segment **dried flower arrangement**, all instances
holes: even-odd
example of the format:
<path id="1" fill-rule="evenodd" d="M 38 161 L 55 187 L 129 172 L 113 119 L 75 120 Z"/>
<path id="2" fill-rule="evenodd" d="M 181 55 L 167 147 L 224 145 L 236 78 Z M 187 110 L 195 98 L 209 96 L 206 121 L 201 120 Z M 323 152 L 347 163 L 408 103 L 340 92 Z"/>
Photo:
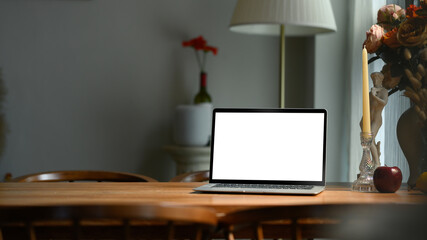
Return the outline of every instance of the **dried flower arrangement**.
<path id="1" fill-rule="evenodd" d="M 398 91 L 403 91 L 404 96 L 410 98 L 415 105 L 414 107 L 419 117 L 421 126 L 427 126 L 427 72 L 426 68 L 427 56 L 427 0 L 420 0 L 420 6 L 411 5 L 406 10 L 397 5 L 393 4 L 386 5 L 379 9 L 377 19 L 377 23 L 372 26 L 366 34 L 366 39 L 364 43 L 368 52 L 376 55 L 369 60 L 370 63 L 378 59 L 382 59 L 386 63 L 381 71 L 384 76 L 383 85 L 388 90 L 390 95 Z"/>

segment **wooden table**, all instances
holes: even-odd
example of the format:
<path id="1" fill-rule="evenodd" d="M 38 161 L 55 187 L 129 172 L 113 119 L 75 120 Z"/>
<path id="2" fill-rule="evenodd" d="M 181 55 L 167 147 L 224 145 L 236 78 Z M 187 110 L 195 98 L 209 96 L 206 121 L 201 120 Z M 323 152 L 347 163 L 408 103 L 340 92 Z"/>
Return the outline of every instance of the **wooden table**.
<path id="1" fill-rule="evenodd" d="M 350 191 L 350 187 L 343 185 L 339 186 L 335 185 L 327 186 L 327 190 L 316 196 L 274 195 L 228 194 L 216 194 L 196 193 L 192 189 L 204 183 L 171 183 L 167 182 L 127 183 L 109 183 L 105 182 L 95 183 L 76 183 L 0 183 L 0 206 L 20 206 L 90 204 L 106 204 L 165 203 L 180 205 L 201 206 L 215 208 L 220 215 L 237 209 L 267 206 L 319 204 L 358 203 L 427 203 L 427 195 L 417 191 L 410 191 L 402 189 L 395 193 L 363 193 Z"/>
<path id="2" fill-rule="evenodd" d="M 105 182 L 95 183 L 79 183 L 0 183 L 0 206 L 4 207 L 13 206 L 65 205 L 79 205 L 126 204 L 149 204 L 166 203 L 174 205 L 202 206 L 214 209 L 219 217 L 233 211 L 257 207 L 274 206 L 330 204 L 423 204 L 427 203 L 427 195 L 417 191 L 410 191 L 403 189 L 395 193 L 368 193 L 352 192 L 349 185 L 330 185 L 324 192 L 314 196 L 276 195 L 234 194 L 216 194 L 196 193 L 192 189 L 204 183 L 168 183 L 164 182 L 130 183 L 109 183 Z"/>

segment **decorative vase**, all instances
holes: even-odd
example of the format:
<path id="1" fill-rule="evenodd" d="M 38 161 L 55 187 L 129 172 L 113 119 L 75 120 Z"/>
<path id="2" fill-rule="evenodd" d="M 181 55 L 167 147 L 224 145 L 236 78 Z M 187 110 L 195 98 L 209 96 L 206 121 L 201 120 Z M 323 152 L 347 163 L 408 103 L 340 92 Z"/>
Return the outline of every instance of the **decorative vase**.
<path id="1" fill-rule="evenodd" d="M 180 105 L 176 107 L 175 112 L 173 130 L 173 139 L 176 144 L 182 146 L 205 146 L 209 145 L 210 141 L 211 132 L 212 124 L 212 105 L 208 103 L 202 103 L 204 104 L 190 105 Z"/>
<path id="2" fill-rule="evenodd" d="M 397 125 L 397 136 L 399 144 L 408 163 L 409 167 L 410 175 L 408 179 L 408 188 L 410 189 L 414 187 L 417 179 L 422 172 L 427 171 L 427 126 L 421 127 L 419 122 L 419 118 L 414 108 L 415 107 L 411 107 L 403 113 L 399 119 Z"/>
<path id="3" fill-rule="evenodd" d="M 199 91 L 195 97 L 194 100 L 194 104 L 209 103 L 211 103 L 212 102 L 211 97 L 207 91 L 207 75 L 205 72 L 201 72 L 200 75 L 200 87 Z"/>

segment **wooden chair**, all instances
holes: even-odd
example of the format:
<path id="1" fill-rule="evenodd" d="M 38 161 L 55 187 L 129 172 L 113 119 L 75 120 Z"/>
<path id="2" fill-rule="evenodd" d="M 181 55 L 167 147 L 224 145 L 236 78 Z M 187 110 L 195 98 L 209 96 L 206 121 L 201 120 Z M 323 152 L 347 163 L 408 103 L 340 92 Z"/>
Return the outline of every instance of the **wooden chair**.
<path id="1" fill-rule="evenodd" d="M 178 175 L 171 179 L 170 182 L 202 182 L 207 181 L 209 180 L 209 176 L 210 174 L 208 170 L 204 171 L 200 171 L 185 173 Z"/>
<path id="2" fill-rule="evenodd" d="M 162 239 L 207 239 L 217 226 L 217 219 L 215 213 L 208 208 L 159 205 L 74 205 L 72 206 L 7 207 L 0 207 L 0 239 L 27 239 L 31 240 L 42 239 Z"/>
<path id="3" fill-rule="evenodd" d="M 283 236 L 283 238 L 300 239 L 306 238 L 310 239 L 315 238 L 354 239 L 417 239 L 419 238 L 410 238 L 411 235 L 416 236 L 424 236 L 419 239 L 425 239 L 423 237 L 427 236 L 427 230 L 423 225 L 427 209 L 427 205 L 407 204 L 409 205 L 397 204 L 334 204 L 330 205 L 283 206 L 275 207 L 267 207 L 238 211 L 230 213 L 219 219 L 219 225 L 228 240 L 234 240 L 236 235 L 240 238 L 251 238 L 255 239 L 274 238 L 278 236 Z"/>
<path id="4" fill-rule="evenodd" d="M 23 176 L 15 178 L 10 180 L 12 182 L 63 182 L 86 181 L 111 182 L 157 182 L 157 180 L 147 176 L 137 174 L 121 172 L 103 171 L 80 170 L 76 171 L 56 171 L 36 173 Z"/>

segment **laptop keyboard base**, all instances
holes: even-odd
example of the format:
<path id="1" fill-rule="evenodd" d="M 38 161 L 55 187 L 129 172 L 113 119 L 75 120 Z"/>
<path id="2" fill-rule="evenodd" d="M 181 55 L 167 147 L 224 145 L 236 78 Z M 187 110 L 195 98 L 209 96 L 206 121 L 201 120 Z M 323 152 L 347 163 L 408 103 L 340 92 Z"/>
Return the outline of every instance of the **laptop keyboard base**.
<path id="1" fill-rule="evenodd" d="M 313 188 L 315 186 L 311 185 L 292 185 L 272 184 L 238 184 L 232 183 L 234 184 L 222 183 L 218 183 L 211 187 L 214 188 L 239 188 L 246 189 L 244 188 L 253 189 L 294 189 L 309 190 Z"/>

